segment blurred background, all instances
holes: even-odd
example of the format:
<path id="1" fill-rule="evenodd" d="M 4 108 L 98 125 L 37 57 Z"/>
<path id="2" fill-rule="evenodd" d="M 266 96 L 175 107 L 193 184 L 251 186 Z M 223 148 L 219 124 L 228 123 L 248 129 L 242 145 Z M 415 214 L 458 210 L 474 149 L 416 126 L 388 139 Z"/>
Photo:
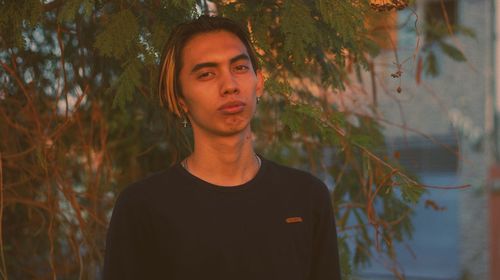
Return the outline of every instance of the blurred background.
<path id="1" fill-rule="evenodd" d="M 251 32 L 266 80 L 266 92 L 253 123 L 256 150 L 266 158 L 309 171 L 324 179 L 331 190 L 337 219 L 342 270 L 345 279 L 500 279 L 500 84 L 500 44 L 496 38 L 500 30 L 500 7 L 495 0 L 361 0 L 194 1 L 36 0 L 22 1 L 6 0 L 0 3 L 0 279 L 100 279 L 106 228 L 116 196 L 125 186 L 153 172 L 163 169 L 188 154 L 191 146 L 190 133 L 159 104 L 156 90 L 159 56 L 163 45 L 173 25 L 201 14 L 219 14 L 235 19 Z"/>
<path id="2" fill-rule="evenodd" d="M 500 9 L 497 1 L 437 0 L 415 1 L 413 9 L 405 9 L 396 13 L 393 19 L 384 23 L 399 26 L 391 35 L 387 49 L 374 63 L 378 74 L 383 73 L 380 81 L 378 107 L 382 113 L 385 123 L 384 136 L 390 148 L 400 153 L 401 163 L 417 175 L 424 185 L 437 186 L 424 195 L 438 202 L 443 211 L 433 211 L 426 207 L 416 207 L 414 238 L 405 246 L 400 246 L 401 256 L 399 260 L 409 279 L 499 279 L 500 252 L 498 168 L 499 159 L 498 116 L 500 100 L 498 80 L 500 67 L 498 34 L 500 30 Z M 382 271 L 379 264 L 363 270 L 362 278 L 373 279 Z M 388 78 L 388 73 L 392 73 L 399 62 L 404 74 L 401 80 Z M 416 60 L 412 56 L 418 43 L 422 48 Z M 399 86 L 403 89 L 400 94 L 387 90 Z M 467 188 L 452 190 L 445 187 L 471 185 Z M 421 62 L 430 56 L 437 64 Z M 425 78 L 421 78 L 422 67 L 429 75 Z M 456 47 L 458 51 L 448 49 L 449 45 Z M 420 36 L 415 37 L 415 29 L 419 30 Z M 394 50 L 398 55 L 400 60 L 395 60 Z"/>

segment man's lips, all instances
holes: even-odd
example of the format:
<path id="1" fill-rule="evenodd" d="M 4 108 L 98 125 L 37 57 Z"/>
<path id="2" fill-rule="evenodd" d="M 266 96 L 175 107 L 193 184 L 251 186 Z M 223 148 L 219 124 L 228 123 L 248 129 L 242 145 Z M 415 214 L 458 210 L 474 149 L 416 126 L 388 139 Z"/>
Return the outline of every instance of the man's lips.
<path id="1" fill-rule="evenodd" d="M 238 101 L 231 101 L 229 102 L 228 102 L 219 107 L 218 110 L 224 113 L 229 114 L 239 113 L 239 112 L 243 111 L 243 110 L 246 105 L 244 102 Z"/>

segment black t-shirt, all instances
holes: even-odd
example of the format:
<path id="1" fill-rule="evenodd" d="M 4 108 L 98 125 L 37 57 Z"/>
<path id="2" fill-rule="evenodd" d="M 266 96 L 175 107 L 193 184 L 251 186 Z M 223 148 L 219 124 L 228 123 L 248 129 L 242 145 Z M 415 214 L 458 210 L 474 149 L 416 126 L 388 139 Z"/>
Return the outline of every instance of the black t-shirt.
<path id="1" fill-rule="evenodd" d="M 262 166 L 255 177 L 243 185 L 231 187 L 215 186 L 192 175 L 178 164 L 163 172 L 153 175 L 126 188 L 120 195 L 115 206 L 108 231 L 104 269 L 104 280 L 149 279 L 197 280 L 203 279 L 232 280 L 321 280 L 340 279 L 340 273 L 335 225 L 329 192 L 322 182 L 308 173 L 279 165 L 262 158 Z"/>

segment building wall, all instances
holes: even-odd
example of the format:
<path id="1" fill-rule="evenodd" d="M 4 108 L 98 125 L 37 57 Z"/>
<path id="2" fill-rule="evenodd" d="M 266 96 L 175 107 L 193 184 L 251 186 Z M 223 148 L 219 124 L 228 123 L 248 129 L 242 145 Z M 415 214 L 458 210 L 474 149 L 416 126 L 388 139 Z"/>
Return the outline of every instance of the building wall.
<path id="1" fill-rule="evenodd" d="M 407 137 L 425 142 L 433 142 L 423 135 L 440 138 L 441 136 L 456 137 L 459 144 L 460 155 L 456 158 L 459 165 L 458 176 L 462 184 L 471 184 L 468 190 L 448 190 L 452 192 L 459 192 L 459 229 L 460 273 L 473 279 L 488 279 L 488 215 L 486 199 L 485 185 L 491 152 L 484 149 L 487 143 L 481 142 L 486 126 L 491 118 L 491 98 L 493 91 L 493 44 L 492 29 L 493 13 L 490 0 L 458 0 L 458 23 L 474 30 L 476 39 L 458 35 L 447 38 L 447 42 L 461 49 L 467 58 L 466 62 L 456 62 L 445 56 L 439 49 L 435 48 L 439 63 L 440 75 L 436 78 L 422 77 L 420 83 L 416 82 L 418 58 L 413 56 L 417 42 L 414 35 L 403 30 L 398 32 L 398 48 L 397 59 L 393 51 L 387 51 L 377 59 L 375 66 L 379 83 L 377 89 L 378 107 L 383 118 L 398 125 L 386 125 L 385 132 L 388 139 Z M 416 13 L 421 27 L 425 18 L 423 6 L 425 1 L 417 1 Z M 391 77 L 397 70 L 397 60 L 401 64 L 402 75 L 400 79 Z M 407 10 L 399 13 L 400 24 L 412 13 Z M 420 35 L 420 47 L 426 38 Z M 412 16 L 409 26 L 410 28 L 416 16 Z M 397 94 L 397 86 L 401 86 L 402 92 Z M 483 149 L 477 149 L 482 144 Z"/>

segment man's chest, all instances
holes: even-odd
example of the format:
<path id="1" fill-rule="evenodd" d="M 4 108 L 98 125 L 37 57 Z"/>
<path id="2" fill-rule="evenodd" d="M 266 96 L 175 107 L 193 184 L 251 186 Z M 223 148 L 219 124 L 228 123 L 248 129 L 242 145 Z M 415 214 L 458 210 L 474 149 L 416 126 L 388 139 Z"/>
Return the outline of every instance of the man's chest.
<path id="1" fill-rule="evenodd" d="M 312 247 L 313 233 L 313 217 L 311 209 L 303 202 L 304 198 L 271 196 L 252 196 L 226 194 L 205 197 L 189 196 L 183 197 L 185 203 L 178 203 L 172 208 L 166 207 L 155 212 L 154 234 L 157 254 L 172 264 L 176 277 L 193 275 L 183 279 L 189 279 L 198 275 L 216 275 L 222 279 L 226 277 L 237 277 L 244 279 L 240 274 L 244 272 L 251 279 L 265 279 L 264 276 L 274 279 L 304 279 L 308 272 Z"/>

